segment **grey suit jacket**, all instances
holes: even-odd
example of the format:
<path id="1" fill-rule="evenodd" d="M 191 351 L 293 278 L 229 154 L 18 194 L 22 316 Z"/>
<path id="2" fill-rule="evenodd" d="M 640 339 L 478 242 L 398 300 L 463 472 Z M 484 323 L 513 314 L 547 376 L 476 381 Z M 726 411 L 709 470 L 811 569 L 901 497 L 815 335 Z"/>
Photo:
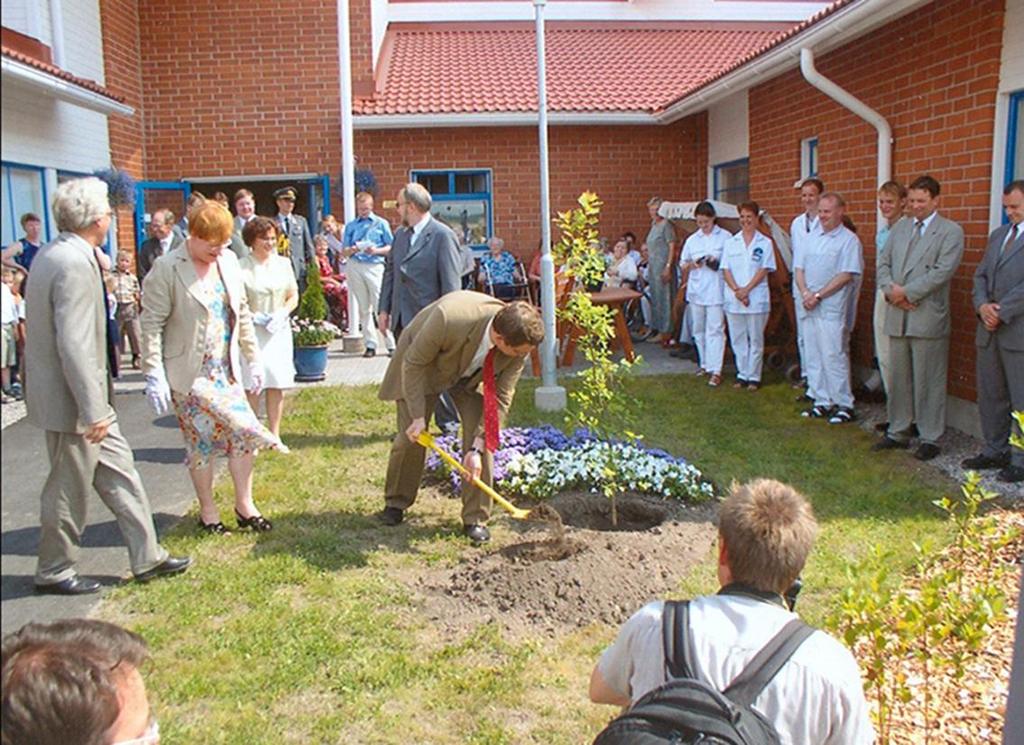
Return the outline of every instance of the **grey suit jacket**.
<path id="1" fill-rule="evenodd" d="M 378 311 L 390 314 L 391 329 L 401 329 L 407 327 L 419 311 L 445 294 L 461 289 L 462 259 L 457 239 L 453 231 L 441 222 L 431 218 L 417 239 L 412 243 L 413 230 L 404 226 L 396 231 L 390 252 L 386 261 Z"/>
<path id="2" fill-rule="evenodd" d="M 973 304 L 976 312 L 985 303 L 998 303 L 1001 323 L 995 332 L 990 332 L 979 322 L 976 334 L 976 346 L 986 347 L 995 336 L 1003 348 L 1024 351 L 1024 224 L 1018 227 L 1018 237 L 1001 252 L 1002 245 L 1012 226 L 1007 223 L 991 233 L 986 251 L 974 274 L 973 287 Z"/>
<path id="3" fill-rule="evenodd" d="M 90 425 L 114 417 L 113 390 L 108 365 L 106 341 L 107 325 L 102 278 L 90 244 L 78 235 L 65 232 L 38 253 L 32 264 L 32 291 L 26 294 L 26 399 L 28 419 L 42 429 L 55 432 L 84 433 Z"/>
<path id="4" fill-rule="evenodd" d="M 163 255 L 160 246 L 160 242 L 155 238 L 151 237 L 144 241 L 140 248 L 137 263 L 137 271 L 140 282 L 150 270 L 156 259 Z M 171 242 L 168 252 L 172 251 L 184 243 L 184 239 L 176 232 L 172 232 Z"/>
<path id="5" fill-rule="evenodd" d="M 914 219 L 903 217 L 892 229 L 883 250 L 877 260 L 877 284 L 887 295 L 894 283 L 903 286 L 910 301 L 918 307 L 912 311 L 905 311 L 892 305 L 886 305 L 884 331 L 888 336 L 898 337 L 941 338 L 950 334 L 950 282 L 961 260 L 964 248 L 964 231 L 957 223 L 936 214 L 921 238 L 911 247 L 914 230 Z"/>
<path id="6" fill-rule="evenodd" d="M 290 229 L 288 234 L 292 265 L 297 281 L 302 282 L 306 276 L 308 264 L 313 260 L 314 254 L 313 241 L 307 221 L 303 216 L 293 213 L 289 215 Z M 284 225 L 283 217 L 279 214 L 274 218 L 283 229 Z"/>

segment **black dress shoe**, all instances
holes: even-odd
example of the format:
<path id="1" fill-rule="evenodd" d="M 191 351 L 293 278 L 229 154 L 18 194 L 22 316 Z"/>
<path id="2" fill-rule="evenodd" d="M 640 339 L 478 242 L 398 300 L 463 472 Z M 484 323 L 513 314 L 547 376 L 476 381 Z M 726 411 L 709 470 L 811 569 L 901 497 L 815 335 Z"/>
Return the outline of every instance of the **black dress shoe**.
<path id="1" fill-rule="evenodd" d="M 404 511 L 398 508 L 390 507 L 385 507 L 382 511 L 378 513 L 378 519 L 384 524 L 388 526 L 396 526 L 402 523 L 404 519 Z"/>
<path id="2" fill-rule="evenodd" d="M 966 469 L 978 470 L 1004 468 L 1010 464 L 1010 459 L 1008 454 L 1003 456 L 993 457 L 988 456 L 983 453 L 966 459 L 961 462 L 961 466 Z"/>
<path id="3" fill-rule="evenodd" d="M 930 443 L 921 443 L 913 454 L 916 459 L 923 461 L 927 461 L 932 459 L 939 455 L 941 451 L 938 446 Z"/>
<path id="4" fill-rule="evenodd" d="M 76 575 L 60 582 L 49 584 L 35 584 L 35 592 L 41 594 L 68 595 L 80 595 L 96 593 L 100 590 L 101 586 L 99 582 Z"/>
<path id="5" fill-rule="evenodd" d="M 192 562 L 190 557 L 169 557 L 156 566 L 144 572 L 135 575 L 136 581 L 143 582 L 147 582 L 162 576 L 171 576 L 186 571 Z"/>
<path id="6" fill-rule="evenodd" d="M 871 447 L 871 451 L 880 451 L 896 449 L 906 449 L 909 447 L 909 443 L 896 440 L 888 436 L 885 436 Z"/>
<path id="7" fill-rule="evenodd" d="M 1009 483 L 1019 483 L 1024 481 L 1024 466 L 1008 465 L 997 474 L 997 479 L 1002 482 Z"/>
<path id="8" fill-rule="evenodd" d="M 375 348 L 366 348 L 362 356 L 365 358 L 370 358 L 375 357 L 376 353 Z"/>
<path id="9" fill-rule="evenodd" d="M 480 544 L 488 542 L 490 539 L 490 534 L 488 528 L 482 525 L 465 525 L 462 532 L 475 544 Z"/>

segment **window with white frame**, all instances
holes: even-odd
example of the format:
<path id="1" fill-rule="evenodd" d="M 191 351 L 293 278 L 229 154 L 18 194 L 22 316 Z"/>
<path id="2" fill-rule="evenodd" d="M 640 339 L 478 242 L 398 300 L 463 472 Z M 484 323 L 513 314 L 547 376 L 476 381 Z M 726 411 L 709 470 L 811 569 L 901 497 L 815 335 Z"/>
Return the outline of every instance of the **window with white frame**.
<path id="1" fill-rule="evenodd" d="M 1009 116 L 1007 132 L 1007 144 L 1005 174 L 1005 183 L 1017 180 L 1024 179 L 1024 90 L 1013 92 L 1010 97 Z"/>
<path id="2" fill-rule="evenodd" d="M 729 203 L 735 205 L 749 199 L 749 157 L 719 164 L 713 166 L 713 192 L 715 200 Z"/>
<path id="3" fill-rule="evenodd" d="M 451 227 L 464 243 L 475 247 L 482 247 L 493 233 L 492 200 L 492 171 L 483 169 L 445 170 L 419 169 L 411 171 L 411 181 L 421 184 L 430 192 L 432 199 L 432 216 Z"/>
<path id="4" fill-rule="evenodd" d="M 44 170 L 39 167 L 3 162 L 0 177 L 0 190 L 2 190 L 2 224 L 0 230 L 2 245 L 6 246 L 23 236 L 19 219 L 26 213 L 34 213 L 43 220 L 43 240 L 50 240 L 50 222 L 46 207 L 47 199 Z"/>
<path id="5" fill-rule="evenodd" d="M 801 145 L 801 180 L 818 176 L 818 139 L 816 136 L 802 140 Z"/>

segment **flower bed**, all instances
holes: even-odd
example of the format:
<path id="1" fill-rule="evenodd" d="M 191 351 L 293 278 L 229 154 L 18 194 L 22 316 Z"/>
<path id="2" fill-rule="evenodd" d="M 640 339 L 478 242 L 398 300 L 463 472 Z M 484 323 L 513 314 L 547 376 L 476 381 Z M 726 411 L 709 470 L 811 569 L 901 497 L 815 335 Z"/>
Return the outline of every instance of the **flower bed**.
<path id="1" fill-rule="evenodd" d="M 714 496 L 713 489 L 698 470 L 684 459 L 658 449 L 648 448 L 635 442 L 606 442 L 583 430 L 567 435 L 549 425 L 541 427 L 502 429 L 500 447 L 494 458 L 494 487 L 503 493 L 541 499 L 547 499 L 562 491 L 574 489 L 602 493 L 609 472 L 607 457 L 611 454 L 615 484 L 618 490 L 695 502 L 706 501 Z M 459 476 L 451 471 L 436 453 L 430 452 L 426 464 L 428 473 L 451 484 L 452 490 L 457 490 L 462 482 Z M 446 434 L 437 439 L 439 446 L 461 461 L 461 441 L 458 434 Z"/>

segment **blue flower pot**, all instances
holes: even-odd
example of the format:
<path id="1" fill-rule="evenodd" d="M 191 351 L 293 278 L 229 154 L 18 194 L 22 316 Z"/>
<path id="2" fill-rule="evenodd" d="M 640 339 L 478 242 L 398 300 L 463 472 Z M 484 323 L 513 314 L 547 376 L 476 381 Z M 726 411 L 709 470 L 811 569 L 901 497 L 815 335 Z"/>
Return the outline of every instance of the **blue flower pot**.
<path id="1" fill-rule="evenodd" d="M 294 347 L 294 363 L 296 370 L 295 381 L 300 382 L 315 382 L 324 380 L 328 356 L 328 345 L 309 347 Z"/>

